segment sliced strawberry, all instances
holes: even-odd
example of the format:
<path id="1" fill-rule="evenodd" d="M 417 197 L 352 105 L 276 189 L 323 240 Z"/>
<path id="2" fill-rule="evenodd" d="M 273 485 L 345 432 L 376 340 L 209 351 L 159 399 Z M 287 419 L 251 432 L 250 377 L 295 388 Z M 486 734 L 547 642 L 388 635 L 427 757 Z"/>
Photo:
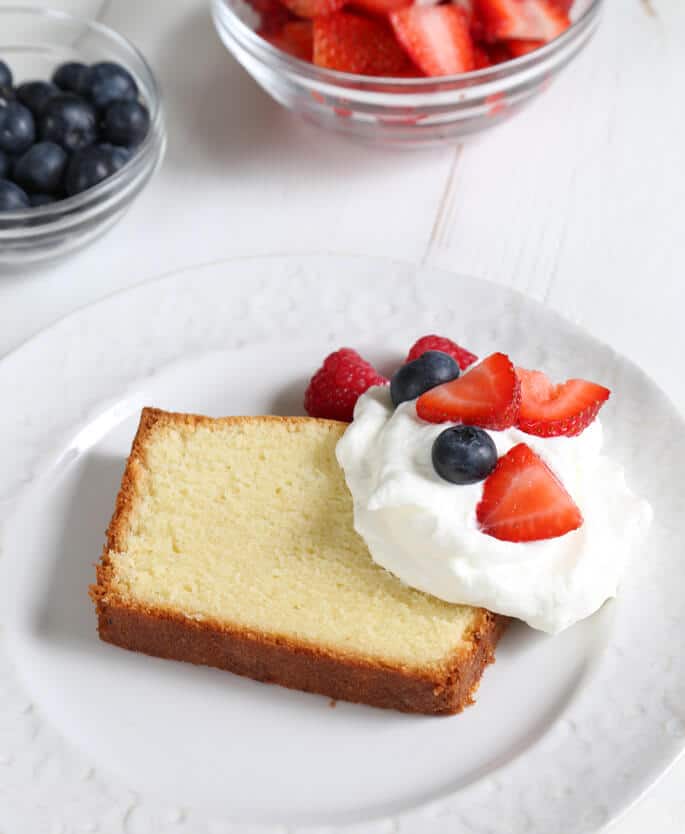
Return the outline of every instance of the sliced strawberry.
<path id="1" fill-rule="evenodd" d="M 492 66 L 489 55 L 481 46 L 474 44 L 474 59 L 475 69 L 483 69 Z"/>
<path id="2" fill-rule="evenodd" d="M 495 469 L 484 482 L 482 498 L 476 509 L 477 519 L 484 533 L 498 539 L 513 542 L 526 542 L 559 537 L 581 526 L 583 520 L 581 512 L 558 478 L 541 458 L 524 442 L 513 447 L 507 454 L 500 458 Z"/>
<path id="3" fill-rule="evenodd" d="M 539 49 L 540 47 L 545 45 L 545 41 L 537 40 L 530 40 L 512 39 L 505 43 L 512 58 L 521 57 Z"/>
<path id="4" fill-rule="evenodd" d="M 486 43 L 482 44 L 482 48 L 486 51 L 492 66 L 511 60 L 511 55 L 505 42 L 497 42 L 495 43 Z"/>
<path id="5" fill-rule="evenodd" d="M 457 362 L 461 370 L 464 370 L 478 360 L 477 356 L 449 339 L 434 334 L 430 334 L 417 340 L 411 348 L 405 360 L 405 364 L 418 358 L 424 353 L 428 351 L 440 351 L 453 357 Z"/>
<path id="6" fill-rule="evenodd" d="M 458 378 L 429 390 L 418 398 L 416 407 L 418 416 L 429 422 L 457 422 L 494 430 L 501 430 L 515 425 L 518 418 L 520 399 L 520 384 L 514 368 L 508 356 L 496 352 Z"/>
<path id="7" fill-rule="evenodd" d="M 574 436 L 582 433 L 589 424 L 593 422 L 602 406 L 610 398 L 610 390 L 598 384 L 580 379 L 572 379 L 559 385 L 554 384 L 543 372 L 516 368 L 521 386 L 521 402 L 518 426 L 526 433 L 544 437 L 561 436 Z"/>
<path id="8" fill-rule="evenodd" d="M 452 4 L 454 5 L 464 13 L 468 22 L 470 33 L 474 41 L 478 42 L 482 40 L 484 35 L 483 25 L 476 7 L 476 0 L 452 0 Z"/>
<path id="9" fill-rule="evenodd" d="M 281 0 L 284 6 L 299 17 L 312 18 L 328 15 L 341 9 L 347 0 Z"/>
<path id="10" fill-rule="evenodd" d="M 470 34 L 468 21 L 462 10 L 452 5 L 428 6 L 414 6 L 390 14 L 390 19 L 398 39 L 414 62 L 429 76 L 437 76 L 457 74 L 472 71 L 475 67 L 472 38 Z"/>
<path id="11" fill-rule="evenodd" d="M 278 0 L 248 0 L 249 5 L 259 14 L 260 20 L 260 24 L 257 33 L 269 41 L 271 35 L 279 33 L 284 25 L 289 21 L 293 21 L 293 16 L 289 10 Z"/>
<path id="12" fill-rule="evenodd" d="M 379 15 L 387 15 L 394 11 L 402 9 L 412 5 L 413 0 L 353 0 L 354 6 L 369 13 Z"/>
<path id="13" fill-rule="evenodd" d="M 347 12 L 339 12 L 314 20 L 314 63 L 319 66 L 351 73 L 376 76 L 394 76 L 407 74 L 412 68 L 411 62 L 395 38 L 391 29 L 385 21 L 363 17 Z"/>
<path id="14" fill-rule="evenodd" d="M 570 20 L 568 14 L 562 11 L 554 0 L 476 0 L 476 7 L 483 24 L 486 37 L 491 40 L 516 39 L 549 41 L 558 36 L 570 26 Z"/>
<path id="15" fill-rule="evenodd" d="M 569 14 L 573 5 L 576 0 L 550 0 L 551 3 L 559 9 L 562 13 Z"/>
<path id="16" fill-rule="evenodd" d="M 313 55 L 313 24 L 309 21 L 291 21 L 284 26 L 281 33 L 283 39 L 286 45 L 286 51 L 302 60 L 311 62 Z"/>

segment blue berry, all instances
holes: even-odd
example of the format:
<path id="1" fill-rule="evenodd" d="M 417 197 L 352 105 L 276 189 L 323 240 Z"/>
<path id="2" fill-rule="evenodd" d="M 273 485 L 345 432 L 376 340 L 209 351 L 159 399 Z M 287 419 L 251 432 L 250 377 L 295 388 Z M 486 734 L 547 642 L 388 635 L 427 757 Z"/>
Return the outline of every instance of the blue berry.
<path id="1" fill-rule="evenodd" d="M 444 430 L 435 440 L 432 449 L 432 460 L 434 468 L 438 475 L 448 482 L 462 485 L 475 483 L 484 480 L 495 468 L 498 458 L 496 446 L 489 434 L 483 429 L 465 425 L 459 425 Z"/>
<path id="2" fill-rule="evenodd" d="M 0 87 L 6 87 L 11 88 L 13 83 L 13 76 L 11 71 L 8 65 L 4 62 L 0 60 Z"/>
<path id="3" fill-rule="evenodd" d="M 13 177 L 16 183 L 29 192 L 54 193 L 59 190 L 67 163 L 67 154 L 62 147 L 52 142 L 41 142 L 34 145 L 19 158 L 14 166 Z"/>
<path id="4" fill-rule="evenodd" d="M 53 74 L 52 81 L 57 87 L 64 91 L 73 93 L 84 96 L 86 88 L 86 81 L 88 74 L 88 66 L 82 63 L 76 62 L 68 62 L 59 66 Z"/>
<path id="5" fill-rule="evenodd" d="M 29 199 L 25 192 L 16 184 L 7 180 L 0 179 L 0 212 L 19 210 L 29 208 L 30 204 Z"/>
<path id="6" fill-rule="evenodd" d="M 31 112 L 21 103 L 14 101 L 10 101 L 4 107 L 0 107 L 0 150 L 13 154 L 21 153 L 30 147 L 35 140 L 35 124 Z"/>
<path id="7" fill-rule="evenodd" d="M 122 100 L 136 100 L 138 96 L 138 87 L 133 77 L 125 68 L 118 64 L 110 62 L 103 62 L 92 65 L 89 69 L 85 81 L 85 92 L 89 99 L 98 110 L 105 110 L 112 102 Z"/>
<path id="8" fill-rule="evenodd" d="M 76 151 L 93 144 L 97 136 L 97 117 L 95 111 L 91 105 L 83 99 L 71 93 L 64 93 L 47 102 L 40 123 L 40 135 L 42 140 L 54 142 L 68 151 Z"/>
<path id="9" fill-rule="evenodd" d="M 31 81 L 20 84 L 16 89 L 16 98 L 29 109 L 36 118 L 41 116 L 48 101 L 49 101 L 60 93 L 59 89 L 52 83 L 44 81 Z"/>
<path id="10" fill-rule="evenodd" d="M 0 151 L 0 179 L 4 179 L 9 177 L 11 166 L 11 158 L 6 154 L 2 151 Z"/>
<path id="11" fill-rule="evenodd" d="M 115 171 L 110 153 L 99 146 L 92 146 L 77 152 L 73 155 L 68 165 L 65 180 L 65 190 L 68 196 L 73 196 L 93 187 L 107 178 Z"/>
<path id="12" fill-rule="evenodd" d="M 38 207 L 54 203 L 58 200 L 55 196 L 47 194 L 42 194 L 38 193 L 29 195 L 29 201 L 31 207 Z"/>
<path id="13" fill-rule="evenodd" d="M 150 117 L 148 109 L 138 101 L 115 101 L 107 109 L 104 116 L 101 129 L 101 136 L 112 144 L 130 148 L 135 147 L 143 141 L 149 129 Z"/>
<path id="14" fill-rule="evenodd" d="M 119 170 L 128 162 L 132 155 L 130 150 L 126 148 L 117 146 L 107 143 L 101 143 L 97 146 L 108 155 L 112 170 L 114 172 Z"/>
<path id="15" fill-rule="evenodd" d="M 0 85 L 0 108 L 7 106 L 9 102 L 14 101 L 16 98 L 15 92 L 12 87 Z"/>
<path id="16" fill-rule="evenodd" d="M 436 386 L 457 378 L 460 374 L 460 369 L 456 360 L 447 354 L 440 351 L 427 351 L 418 358 L 402 366 L 392 377 L 390 389 L 392 402 L 396 406 L 402 402 L 415 399 L 426 391 Z"/>

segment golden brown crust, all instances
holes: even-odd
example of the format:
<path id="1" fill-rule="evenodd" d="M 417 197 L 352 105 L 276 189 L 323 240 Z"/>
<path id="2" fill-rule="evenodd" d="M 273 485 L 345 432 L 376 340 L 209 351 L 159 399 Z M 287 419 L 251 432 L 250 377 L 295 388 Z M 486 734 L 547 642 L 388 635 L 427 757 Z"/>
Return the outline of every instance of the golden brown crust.
<path id="1" fill-rule="evenodd" d="M 149 611 L 138 607 L 110 603 L 100 596 L 97 600 L 99 634 L 101 639 L 124 648 L 159 657 L 221 668 L 260 681 L 320 694 L 333 698 L 415 713 L 434 714 L 452 714 L 460 712 L 471 703 L 485 667 L 494 660 L 494 649 L 506 621 L 486 611 L 481 611 L 471 638 L 471 650 L 458 655 L 449 667 L 441 669 L 411 670 L 341 655 L 281 637 L 264 635 L 244 629 L 217 628 L 216 624 L 194 621 L 171 612 Z"/>
<path id="2" fill-rule="evenodd" d="M 198 622 L 171 611 L 149 609 L 119 598 L 112 586 L 112 567 L 108 552 L 122 550 L 140 472 L 145 463 L 145 450 L 149 436 L 159 424 L 178 425 L 179 421 L 195 425 L 205 423 L 216 424 L 216 420 L 198 415 L 173 414 L 145 407 L 129 456 L 101 560 L 97 567 L 97 581 L 89 590 L 97 609 L 99 635 L 104 641 L 146 654 L 216 667 L 256 679 L 340 699 L 408 712 L 432 714 L 451 714 L 459 712 L 471 703 L 484 669 L 494 658 L 495 647 L 507 621 L 483 609 L 477 611 L 474 626 L 460 650 L 442 666 L 416 670 L 342 654 L 294 640 L 212 621 Z M 297 424 L 311 417 L 221 417 L 231 423 L 262 419 Z"/>

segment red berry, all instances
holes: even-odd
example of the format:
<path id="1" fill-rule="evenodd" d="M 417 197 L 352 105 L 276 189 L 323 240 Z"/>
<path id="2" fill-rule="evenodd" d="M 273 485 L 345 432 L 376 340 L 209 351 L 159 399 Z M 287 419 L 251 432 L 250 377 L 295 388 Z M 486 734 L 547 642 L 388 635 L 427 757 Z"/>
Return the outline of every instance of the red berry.
<path id="1" fill-rule="evenodd" d="M 611 392 L 603 386 L 581 379 L 572 379 L 557 386 L 542 372 L 516 368 L 521 386 L 521 403 L 518 424 L 522 431 L 534 435 L 546 437 L 559 436 L 574 436 L 582 433 L 589 424 L 593 422 L 602 406 L 609 398 Z"/>
<path id="2" fill-rule="evenodd" d="M 570 20 L 567 13 L 561 9 L 558 0 L 476 0 L 476 9 L 483 24 L 486 38 L 490 40 L 516 39 L 549 41 L 558 36 L 570 26 Z"/>
<path id="3" fill-rule="evenodd" d="M 518 418 L 520 399 L 520 384 L 513 365 L 505 354 L 496 352 L 458 378 L 429 390 L 418 398 L 416 408 L 419 417 L 429 422 L 456 422 L 493 430 L 501 430 L 515 425 Z"/>
<path id="4" fill-rule="evenodd" d="M 468 18 L 461 8 L 450 4 L 435 6 L 413 6 L 390 13 L 390 20 L 398 40 L 416 65 L 428 76 L 439 76 L 457 74 L 472 71 L 475 67 L 475 62 Z"/>
<path id="5" fill-rule="evenodd" d="M 385 19 L 372 18 L 346 12 L 338 12 L 321 17 L 316 18 L 314 22 L 314 43 L 313 62 L 318 66 L 351 73 L 375 76 L 402 76 L 413 70 L 410 60 L 398 42 Z"/>
<path id="6" fill-rule="evenodd" d="M 313 18 L 328 15 L 339 10 L 347 0 L 281 0 L 284 6 L 290 11 L 299 17 L 308 18 Z"/>
<path id="7" fill-rule="evenodd" d="M 457 362 L 461 370 L 464 370 L 472 364 L 477 361 L 478 357 L 449 339 L 432 334 L 422 337 L 412 346 L 406 359 L 405 363 L 412 361 L 428 351 L 433 350 L 444 352 L 453 357 Z"/>
<path id="8" fill-rule="evenodd" d="M 499 460 L 496 467 L 484 482 L 482 498 L 476 509 L 477 519 L 484 533 L 498 539 L 513 542 L 527 542 L 559 537 L 581 526 L 583 520 L 581 512 L 558 478 L 540 457 L 522 442 L 515 446 Z"/>
<path id="9" fill-rule="evenodd" d="M 513 39 L 506 42 L 509 53 L 513 58 L 521 57 L 535 51 L 545 45 L 545 41 L 535 40 L 519 40 Z"/>
<path id="10" fill-rule="evenodd" d="M 354 350 L 347 348 L 342 348 L 327 356 L 322 366 L 313 376 L 305 392 L 304 407 L 309 416 L 352 422 L 354 407 L 358 398 L 371 386 L 387 384 L 388 380 L 380 374 Z"/>

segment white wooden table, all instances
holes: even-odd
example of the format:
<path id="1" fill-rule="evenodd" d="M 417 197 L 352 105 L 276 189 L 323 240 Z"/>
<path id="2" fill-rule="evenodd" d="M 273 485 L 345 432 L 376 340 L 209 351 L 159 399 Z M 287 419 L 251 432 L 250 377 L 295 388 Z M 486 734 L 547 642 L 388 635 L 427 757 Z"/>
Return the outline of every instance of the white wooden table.
<path id="1" fill-rule="evenodd" d="M 91 248 L 57 265 L 0 275 L 0 357 L 61 316 L 117 290 L 181 268 L 244 254 L 328 251 L 381 255 L 433 264 L 511 285 L 548 303 L 637 361 L 685 408 L 685 330 L 681 321 L 685 304 L 685 105 L 685 2 L 681 0 L 609 0 L 603 27 L 590 47 L 547 94 L 516 119 L 467 145 L 419 154 L 393 153 L 358 147 L 304 125 L 273 103 L 228 55 L 212 29 L 206 0 L 172 0 L 151 3 L 129 0 L 52 0 L 53 5 L 102 19 L 130 37 L 147 55 L 164 88 L 170 142 L 164 169 L 121 223 Z M 682 834 L 685 829 L 685 760 L 680 763 L 611 830 L 617 834 Z"/>

